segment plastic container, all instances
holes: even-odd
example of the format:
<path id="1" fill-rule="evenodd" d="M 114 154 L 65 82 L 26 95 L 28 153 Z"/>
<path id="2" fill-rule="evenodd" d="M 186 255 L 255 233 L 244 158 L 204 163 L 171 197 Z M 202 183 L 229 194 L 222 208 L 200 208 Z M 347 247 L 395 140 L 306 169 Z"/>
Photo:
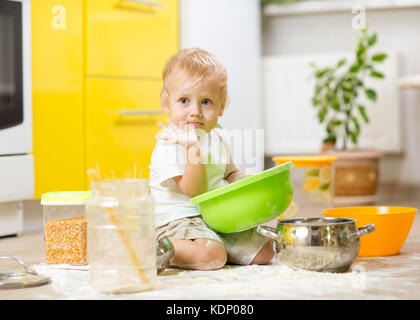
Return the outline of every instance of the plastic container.
<path id="1" fill-rule="evenodd" d="M 292 155 L 288 156 L 283 156 L 273 157 L 273 159 L 278 165 L 290 161 L 294 164 L 294 168 L 292 172 L 292 177 L 294 192 L 293 200 L 287 210 L 280 215 L 278 219 L 292 218 L 296 217 L 321 216 L 323 209 L 331 208 L 333 204 L 334 186 L 334 177 L 333 162 L 338 159 L 335 157 L 320 155 L 313 155 L 309 156 L 301 155 Z"/>
<path id="2" fill-rule="evenodd" d="M 202 194 L 191 199 L 191 203 L 198 205 L 199 209 L 204 221 L 214 230 L 225 233 L 230 233 L 237 232 L 252 228 L 258 225 L 269 221 L 275 218 L 288 208 L 293 196 L 292 182 L 290 176 L 290 169 L 294 166 L 289 162 L 264 171 Z"/>
<path id="3" fill-rule="evenodd" d="M 86 206 L 88 225 L 88 248 L 90 271 L 90 285 L 97 291 L 107 293 L 138 292 L 153 289 L 157 278 L 154 213 L 154 204 L 149 191 L 148 179 L 111 179 L 92 182 L 92 196 Z"/>
<path id="4" fill-rule="evenodd" d="M 87 223 L 85 215 L 85 205 L 91 194 L 89 191 L 72 191 L 64 192 L 52 192 L 43 194 L 41 198 L 41 203 L 43 207 L 44 233 L 46 260 L 46 264 L 63 264 L 82 265 L 87 264 Z"/>
<path id="5" fill-rule="evenodd" d="M 408 207 L 372 206 L 364 206 L 360 207 L 348 207 L 325 209 L 322 214 L 326 217 L 342 217 L 356 219 L 356 226 L 359 227 L 368 224 L 374 224 L 376 229 L 373 233 L 365 236 L 361 238 L 359 256 L 363 257 L 384 256 L 395 255 L 400 251 L 404 244 L 410 231 L 416 215 L 417 209 Z"/>

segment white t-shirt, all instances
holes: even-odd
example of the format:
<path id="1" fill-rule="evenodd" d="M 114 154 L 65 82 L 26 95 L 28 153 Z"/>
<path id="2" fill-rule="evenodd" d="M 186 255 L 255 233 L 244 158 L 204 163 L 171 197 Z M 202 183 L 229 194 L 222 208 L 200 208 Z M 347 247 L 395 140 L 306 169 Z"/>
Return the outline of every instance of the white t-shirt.
<path id="1" fill-rule="evenodd" d="M 151 157 L 150 172 L 150 183 L 151 193 L 155 202 L 155 223 L 157 227 L 167 224 L 171 221 L 185 217 L 199 216 L 200 214 L 198 207 L 190 203 L 190 198 L 182 192 L 172 178 L 184 174 L 186 166 L 186 149 L 177 144 L 173 144 L 165 145 L 162 140 L 158 140 Z M 224 179 L 233 171 L 237 169 L 233 163 L 229 147 L 224 137 L 223 139 L 223 129 L 214 129 L 199 139 L 202 161 L 206 160 L 206 166 L 209 184 L 208 189 L 210 191 L 226 184 Z"/>

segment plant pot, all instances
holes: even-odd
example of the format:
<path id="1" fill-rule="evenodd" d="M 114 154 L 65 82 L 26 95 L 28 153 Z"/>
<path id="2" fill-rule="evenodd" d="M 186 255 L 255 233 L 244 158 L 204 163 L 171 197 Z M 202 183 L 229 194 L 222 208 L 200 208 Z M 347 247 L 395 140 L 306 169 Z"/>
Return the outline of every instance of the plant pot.
<path id="1" fill-rule="evenodd" d="M 338 158 L 338 159 L 334 164 L 334 203 L 367 203 L 374 202 L 379 179 L 379 159 L 383 156 L 383 152 L 370 150 L 350 150 L 342 151 L 335 150 L 327 152 L 327 153 Z"/>

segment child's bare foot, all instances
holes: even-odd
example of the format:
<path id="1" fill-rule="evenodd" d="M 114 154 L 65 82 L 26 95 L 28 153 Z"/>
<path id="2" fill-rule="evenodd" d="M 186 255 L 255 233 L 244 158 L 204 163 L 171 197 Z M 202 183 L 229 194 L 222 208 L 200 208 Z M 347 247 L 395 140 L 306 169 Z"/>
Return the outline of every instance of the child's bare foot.
<path id="1" fill-rule="evenodd" d="M 254 258 L 251 263 L 252 264 L 257 264 L 261 265 L 270 264 L 271 261 L 274 256 L 273 241 L 270 239 L 258 253 Z"/>

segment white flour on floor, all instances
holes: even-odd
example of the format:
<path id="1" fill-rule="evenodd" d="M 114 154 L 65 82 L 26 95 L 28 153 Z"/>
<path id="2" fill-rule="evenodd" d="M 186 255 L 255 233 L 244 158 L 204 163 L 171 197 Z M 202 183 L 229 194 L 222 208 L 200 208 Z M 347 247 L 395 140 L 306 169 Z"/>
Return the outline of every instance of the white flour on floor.
<path id="1" fill-rule="evenodd" d="M 67 266 L 51 266 L 43 264 L 33 266 L 37 272 L 50 276 L 52 280 L 51 286 L 64 299 L 366 299 L 399 299 L 420 298 L 420 273 L 418 279 L 404 278 L 404 274 L 418 270 L 420 265 L 420 254 L 413 254 L 379 258 L 360 258 L 353 265 L 351 271 L 344 273 L 332 273 L 314 272 L 303 270 L 295 271 L 283 265 L 256 266 L 227 266 L 222 269 L 213 271 L 194 271 L 175 269 L 168 269 L 158 277 L 156 288 L 151 291 L 126 294 L 102 294 L 94 291 L 89 285 L 89 271 L 87 266 L 72 269 Z M 413 297 L 404 297 L 404 292 L 408 291 L 417 295 Z"/>

